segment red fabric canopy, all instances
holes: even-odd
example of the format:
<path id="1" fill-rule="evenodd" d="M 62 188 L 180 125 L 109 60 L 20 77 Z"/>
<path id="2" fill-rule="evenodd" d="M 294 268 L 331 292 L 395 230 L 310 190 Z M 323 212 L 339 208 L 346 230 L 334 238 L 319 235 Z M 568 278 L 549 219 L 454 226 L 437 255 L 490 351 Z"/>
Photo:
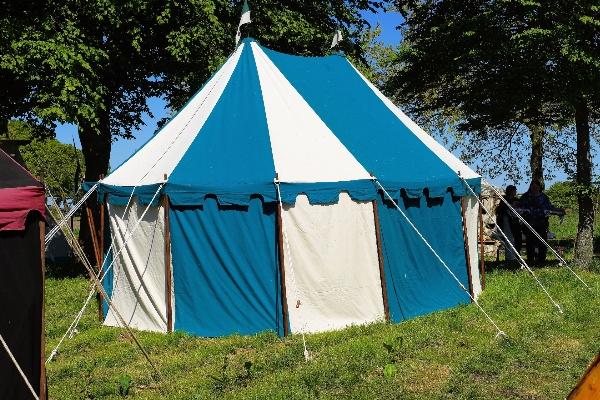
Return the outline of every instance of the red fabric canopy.
<path id="1" fill-rule="evenodd" d="M 0 231 L 15 230 L 24 230 L 27 217 L 29 212 L 36 211 L 45 219 L 45 193 L 43 185 L 32 175 L 7 154 L 0 149 Z"/>
<path id="2" fill-rule="evenodd" d="M 30 211 L 39 211 L 43 217 L 45 214 L 45 195 L 44 188 L 40 186 L 25 186 L 16 188 L 6 188 L 0 189 L 0 231 L 5 230 L 21 230 L 25 229 L 25 221 Z"/>

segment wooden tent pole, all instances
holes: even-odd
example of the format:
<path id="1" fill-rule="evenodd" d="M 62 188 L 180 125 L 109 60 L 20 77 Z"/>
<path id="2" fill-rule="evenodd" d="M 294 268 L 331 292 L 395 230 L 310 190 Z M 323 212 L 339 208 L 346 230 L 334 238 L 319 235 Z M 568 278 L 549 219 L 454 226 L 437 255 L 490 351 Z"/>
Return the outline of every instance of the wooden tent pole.
<path id="1" fill-rule="evenodd" d="M 377 199 L 372 201 L 375 226 L 376 237 L 376 241 L 378 254 L 378 259 L 380 274 L 380 278 L 382 289 L 382 294 L 384 306 L 384 311 L 386 320 L 389 324 L 390 320 L 389 303 L 386 284 L 385 275 L 384 261 L 382 251 L 382 244 L 380 230 L 379 217 L 378 210 Z M 378 197 L 379 193 L 377 190 L 376 194 Z M 371 171 L 371 177 L 373 174 Z"/>
<path id="2" fill-rule="evenodd" d="M 101 265 L 101 256 L 100 258 L 98 239 L 94 221 L 91 209 L 90 207 L 86 207 L 88 222 L 90 228 L 93 247 L 97 265 Z"/>
<path id="3" fill-rule="evenodd" d="M 473 299 L 474 294 L 472 277 L 471 275 L 471 271 L 470 254 L 468 242 L 468 236 L 466 216 L 466 209 L 465 204 L 464 197 L 461 197 L 461 202 L 462 222 L 463 228 L 464 246 L 466 259 L 467 271 L 469 287 L 469 291 Z"/>
<path id="4" fill-rule="evenodd" d="M 288 327 L 289 323 L 289 319 L 287 305 L 286 283 L 285 280 L 285 260 L 284 247 L 283 234 L 282 215 L 282 211 L 281 202 L 277 201 L 278 209 L 278 221 L 277 232 L 279 248 L 279 264 L 280 270 L 281 292 L 282 311 L 283 315 L 283 321 L 284 337 L 287 337 L 289 334 Z M 276 173 L 276 179 L 278 182 L 278 173 Z"/>
<path id="5" fill-rule="evenodd" d="M 104 252 L 105 218 L 105 197 L 100 205 L 100 229 L 99 246 L 100 262 L 98 265 L 98 275 L 102 282 L 102 269 L 104 262 Z M 103 301 L 102 294 L 98 291 L 97 297 L 98 301 L 99 321 L 102 322 L 103 320 Z M 104 179 L 104 175 L 100 175 L 100 180 Z"/>
<path id="6" fill-rule="evenodd" d="M 164 218 L 165 226 L 165 263 L 166 285 L 167 314 L 167 332 L 172 332 L 173 328 L 172 303 L 172 281 L 171 258 L 170 224 L 169 215 L 169 198 L 167 194 L 164 194 L 164 199 L 165 207 L 164 205 L 165 220 Z M 167 174 L 164 174 L 164 181 L 167 182 Z"/>
<path id="7" fill-rule="evenodd" d="M 44 220 L 40 220 L 39 223 L 40 243 L 41 265 L 42 284 L 41 289 L 41 363 L 39 389 L 39 400 L 46 400 L 47 387 L 46 380 L 45 357 L 45 232 L 46 224 Z M 44 184 L 43 172 L 40 176 L 40 183 Z"/>
<path id="8" fill-rule="evenodd" d="M 485 259 L 484 261 L 485 253 L 484 235 L 483 228 L 483 215 L 481 203 L 483 198 L 479 195 L 479 236 L 480 246 L 481 268 L 481 276 L 482 290 L 486 289 L 485 288 L 485 267 L 484 269 Z"/>

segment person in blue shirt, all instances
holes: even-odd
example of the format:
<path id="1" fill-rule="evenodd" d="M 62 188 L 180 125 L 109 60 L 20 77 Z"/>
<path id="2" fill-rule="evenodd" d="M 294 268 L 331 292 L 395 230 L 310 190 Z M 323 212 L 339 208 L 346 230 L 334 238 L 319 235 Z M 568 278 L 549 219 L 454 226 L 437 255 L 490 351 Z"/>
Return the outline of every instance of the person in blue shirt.
<path id="1" fill-rule="evenodd" d="M 534 179 L 531 183 L 528 191 L 522 195 L 519 202 L 521 208 L 527 212 L 524 216 L 525 220 L 539 236 L 546 240 L 549 224 L 548 219 L 550 211 L 551 212 L 564 214 L 564 210 L 553 206 L 548 198 L 542 191 L 542 186 L 538 179 Z M 544 262 L 546 258 L 547 248 L 545 244 L 529 229 L 524 224 L 523 229 L 526 236 L 526 251 L 527 263 L 540 262 Z"/>

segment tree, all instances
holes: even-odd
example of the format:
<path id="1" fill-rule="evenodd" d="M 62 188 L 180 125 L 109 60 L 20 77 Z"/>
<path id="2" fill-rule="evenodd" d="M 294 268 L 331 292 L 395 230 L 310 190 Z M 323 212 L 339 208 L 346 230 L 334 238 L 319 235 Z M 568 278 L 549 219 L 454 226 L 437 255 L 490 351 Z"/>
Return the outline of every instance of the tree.
<path id="1" fill-rule="evenodd" d="M 366 78 L 378 87 L 382 87 L 389 76 L 395 73 L 394 69 L 396 65 L 389 61 L 394 58 L 394 49 L 392 45 L 386 43 L 379 38 L 382 31 L 378 22 L 377 27 L 372 27 L 363 31 L 359 38 L 360 47 L 365 51 L 364 60 L 357 60 L 351 55 L 346 56 Z"/>
<path id="2" fill-rule="evenodd" d="M 360 35 L 369 28 L 369 24 L 360 14 L 361 9 L 375 12 L 383 9 L 384 2 L 371 0 L 335 0 L 326 2 L 297 0 L 250 0 L 249 4 L 253 23 L 242 25 L 242 37 L 250 36 L 256 39 L 263 45 L 273 50 L 290 54 L 309 56 L 323 56 L 329 52 L 333 34 L 339 27 L 343 32 L 344 39 L 340 45 L 342 50 L 353 59 L 366 66 L 366 61 Z M 186 8 L 180 11 L 176 22 L 170 22 L 175 29 L 170 32 L 168 49 L 176 61 L 161 77 L 164 86 L 164 92 L 171 109 L 179 109 L 206 81 L 235 49 L 235 36 L 244 0 L 226 1 L 215 2 L 213 18 L 218 22 L 221 32 L 220 40 L 215 43 L 214 39 L 208 38 L 195 28 L 204 17 L 196 13 L 194 8 Z M 198 61 L 207 54 L 207 49 L 214 51 L 209 58 L 210 64 L 206 66 L 199 66 Z"/>
<path id="3" fill-rule="evenodd" d="M 560 138 L 565 129 L 573 127 L 576 133 L 576 179 L 580 188 L 579 207 L 580 214 L 575 258 L 584 265 L 592 259 L 593 205 L 590 197 L 592 169 L 590 157 L 590 126 L 598 120 L 600 79 L 600 10 L 594 1 L 582 0 L 571 2 L 494 1 L 442 1 L 398 0 L 394 2 L 403 13 L 405 22 L 402 26 L 405 41 L 396 56 L 402 70 L 390 79 L 385 90 L 394 95 L 415 113 L 437 113 L 443 116 L 453 112 L 458 114 L 457 130 L 469 140 L 475 140 L 480 148 L 486 146 L 491 138 L 498 145 L 509 146 L 527 131 L 533 136 L 532 171 L 540 167 L 540 138 L 547 143 Z M 564 157 L 559 148 L 554 154 Z"/>
<path id="4" fill-rule="evenodd" d="M 15 88 L 15 101 L 7 102 L 2 117 L 26 117 L 42 126 L 52 127 L 55 121 L 76 124 L 86 166 L 85 181 L 94 181 L 107 172 L 112 141 L 132 137 L 133 131 L 143 124 L 142 115 L 150 112 L 146 102 L 149 97 L 164 96 L 173 110 L 181 107 L 234 49 L 234 38 L 241 11 L 241 1 L 219 0 L 119 0 L 82 2 L 78 0 L 17 2 L 12 0 L 4 8 L 0 23 L 4 35 L 0 42 L 0 69 Z M 274 49 L 299 54 L 324 54 L 336 26 L 341 23 L 348 37 L 356 38 L 366 23 L 357 10 L 380 8 L 382 3 L 370 0 L 335 0 L 330 2 L 259 0 L 251 2 L 254 21 L 248 29 L 258 40 Z M 354 55 L 362 53 L 356 40 L 343 43 Z M 84 218 L 81 229 L 83 239 L 89 230 Z M 28 104 L 27 111 L 18 106 L 24 98 Z M 99 218 L 99 213 L 93 209 L 94 218 Z"/>
<path id="5" fill-rule="evenodd" d="M 21 146 L 20 151 L 27 168 L 34 176 L 44 176 L 44 182 L 48 187 L 51 193 L 59 203 L 66 209 L 76 198 L 82 194 L 80 186 L 85 169 L 82 152 L 73 146 L 62 143 L 53 138 L 36 138 L 34 128 L 22 121 L 12 120 L 8 125 L 8 138 L 31 140 L 30 144 Z"/>

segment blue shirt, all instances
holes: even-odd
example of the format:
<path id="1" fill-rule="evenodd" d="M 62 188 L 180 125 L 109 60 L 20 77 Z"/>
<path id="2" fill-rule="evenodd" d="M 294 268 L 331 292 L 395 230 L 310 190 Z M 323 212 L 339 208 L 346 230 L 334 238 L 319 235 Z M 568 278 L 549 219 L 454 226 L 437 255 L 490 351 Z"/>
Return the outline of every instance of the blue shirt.
<path id="1" fill-rule="evenodd" d="M 532 226 L 543 226 L 548 224 L 548 214 L 545 212 L 553 207 L 548 197 L 542 192 L 537 196 L 528 191 L 521 197 L 519 202 L 521 207 L 527 210 L 528 214 L 525 216 L 525 220 Z"/>

